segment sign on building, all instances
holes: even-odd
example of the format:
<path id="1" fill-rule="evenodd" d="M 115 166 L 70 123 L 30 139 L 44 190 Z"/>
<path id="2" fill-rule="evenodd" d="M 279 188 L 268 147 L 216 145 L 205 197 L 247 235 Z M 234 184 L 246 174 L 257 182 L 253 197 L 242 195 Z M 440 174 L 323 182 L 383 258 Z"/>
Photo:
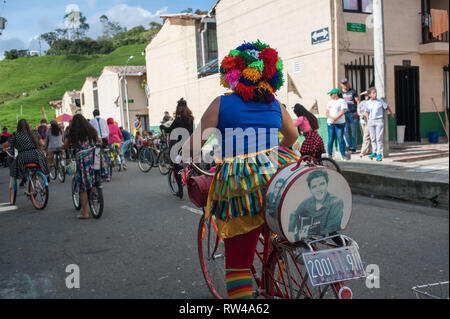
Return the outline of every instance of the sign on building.
<path id="1" fill-rule="evenodd" d="M 327 27 L 325 28 L 324 28 L 311 32 L 311 39 L 312 45 L 313 45 L 329 41 L 329 28 Z"/>
<path id="2" fill-rule="evenodd" d="M 349 22 L 348 24 L 347 22 L 347 31 L 358 32 L 366 32 L 366 26 L 365 24 L 357 23 L 353 23 Z"/>

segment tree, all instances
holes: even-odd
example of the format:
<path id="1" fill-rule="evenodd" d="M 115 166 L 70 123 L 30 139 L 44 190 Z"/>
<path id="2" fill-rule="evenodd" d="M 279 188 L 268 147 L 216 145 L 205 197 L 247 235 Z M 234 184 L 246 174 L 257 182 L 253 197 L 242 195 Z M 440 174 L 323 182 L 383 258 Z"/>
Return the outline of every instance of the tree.
<path id="1" fill-rule="evenodd" d="M 182 11 L 180 12 L 183 13 L 193 13 L 193 9 L 192 8 L 188 8 Z"/>
<path id="2" fill-rule="evenodd" d="M 19 57 L 19 53 L 18 50 L 14 49 L 13 49 L 9 51 L 5 51 L 4 53 L 5 59 L 14 60 L 12 59 L 17 59 Z"/>
<path id="3" fill-rule="evenodd" d="M 126 28 L 121 27 L 119 23 L 117 22 L 110 21 L 106 15 L 102 15 L 99 19 L 103 27 L 103 34 L 102 38 L 107 39 L 113 38 L 116 35 L 121 32 L 126 32 Z"/>
<path id="4" fill-rule="evenodd" d="M 195 12 L 195 14 L 200 15 L 207 15 L 208 13 L 208 11 L 203 11 L 199 9 L 198 8 Z"/>
<path id="5" fill-rule="evenodd" d="M 152 21 L 152 22 L 149 23 L 150 29 L 151 30 L 159 30 L 163 27 L 162 26 L 160 23 Z"/>
<path id="6" fill-rule="evenodd" d="M 40 35 L 43 40 L 51 47 L 56 40 L 58 40 L 58 34 L 55 32 L 48 32 Z"/>
<path id="7" fill-rule="evenodd" d="M 64 15 L 64 21 L 66 25 L 71 32 L 70 39 L 75 40 L 82 39 L 86 37 L 86 34 L 89 29 L 90 28 L 88 22 L 87 24 L 87 19 L 81 12 L 77 11 L 71 11 L 71 12 Z"/>

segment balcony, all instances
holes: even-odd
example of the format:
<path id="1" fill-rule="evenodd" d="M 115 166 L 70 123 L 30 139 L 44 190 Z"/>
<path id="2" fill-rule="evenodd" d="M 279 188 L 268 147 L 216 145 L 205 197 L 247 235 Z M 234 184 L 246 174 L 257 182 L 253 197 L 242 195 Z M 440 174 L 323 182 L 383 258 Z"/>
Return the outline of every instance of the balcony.
<path id="1" fill-rule="evenodd" d="M 448 46 L 449 38 L 448 11 L 448 1 L 443 2 L 439 0 L 422 0 L 422 10 L 421 14 L 422 28 L 422 42 L 419 47 L 420 54 L 448 54 L 449 50 Z"/>

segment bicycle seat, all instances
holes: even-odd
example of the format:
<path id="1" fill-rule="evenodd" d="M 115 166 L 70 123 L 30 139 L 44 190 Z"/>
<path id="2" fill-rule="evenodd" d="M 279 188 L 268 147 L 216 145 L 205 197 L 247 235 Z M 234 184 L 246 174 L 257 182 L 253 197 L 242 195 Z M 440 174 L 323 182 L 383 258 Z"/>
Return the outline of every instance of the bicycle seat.
<path id="1" fill-rule="evenodd" d="M 25 164 L 25 167 L 28 168 L 34 168 L 39 167 L 39 165 L 35 163 L 28 163 L 30 164 Z"/>

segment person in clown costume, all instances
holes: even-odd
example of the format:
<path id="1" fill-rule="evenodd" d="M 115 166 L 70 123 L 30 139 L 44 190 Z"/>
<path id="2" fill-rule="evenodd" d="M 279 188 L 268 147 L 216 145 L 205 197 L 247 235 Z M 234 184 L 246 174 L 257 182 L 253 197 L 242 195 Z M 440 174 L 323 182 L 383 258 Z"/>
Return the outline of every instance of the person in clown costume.
<path id="1" fill-rule="evenodd" d="M 191 137 L 183 146 L 183 150 L 191 150 L 190 156 L 197 154 L 197 150 L 193 150 L 195 136 L 202 136 L 202 145 L 208 138 L 203 132 L 208 129 L 218 129 L 222 136 L 221 155 L 222 159 L 217 166 L 209 192 L 208 201 L 205 213 L 205 218 L 215 215 L 219 234 L 224 239 L 225 249 L 226 284 L 229 298 L 252 298 L 252 274 L 249 268 L 252 266 L 257 242 L 264 223 L 262 208 L 265 187 L 273 174 L 282 166 L 298 160 L 298 156 L 290 148 L 297 141 L 298 133 L 288 112 L 274 96 L 283 84 L 283 63 L 276 50 L 258 40 L 252 43 L 244 43 L 231 51 L 220 63 L 221 84 L 233 92 L 215 98 L 204 113 L 199 126 Z M 278 137 L 280 131 L 284 137 L 280 141 Z"/>

